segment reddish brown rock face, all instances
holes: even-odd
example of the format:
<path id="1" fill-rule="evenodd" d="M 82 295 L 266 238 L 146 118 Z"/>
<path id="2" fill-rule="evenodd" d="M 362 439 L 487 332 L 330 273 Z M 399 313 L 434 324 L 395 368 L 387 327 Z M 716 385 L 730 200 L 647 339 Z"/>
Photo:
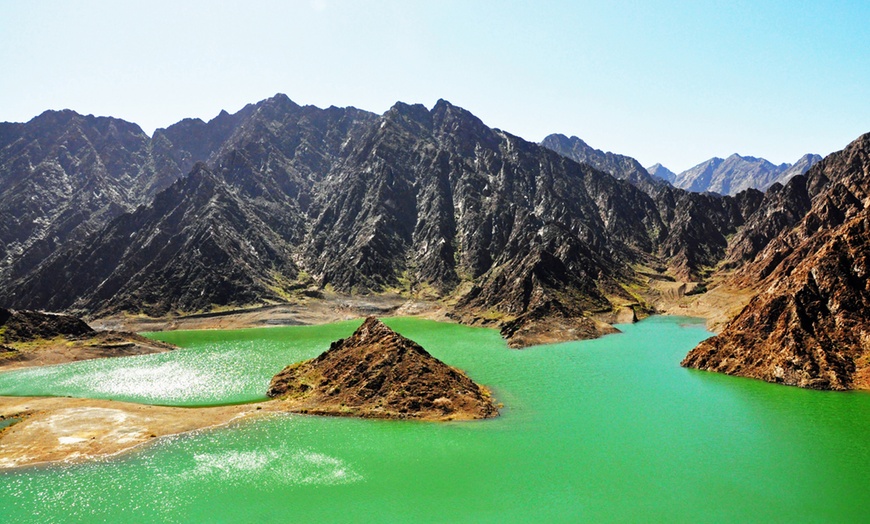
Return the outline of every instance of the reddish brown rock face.
<path id="1" fill-rule="evenodd" d="M 870 281 L 870 212 L 866 190 L 870 169 L 870 135 L 864 135 L 844 150 L 826 159 L 808 174 L 809 180 L 824 180 L 824 187 L 815 191 L 812 207 L 795 226 L 778 235 L 752 262 L 738 272 L 738 278 L 748 282 L 754 272 L 756 280 L 762 278 L 760 292 L 721 334 L 705 341 L 687 355 L 683 362 L 684 366 L 809 388 L 842 390 L 870 388 Z"/>
<path id="2" fill-rule="evenodd" d="M 870 268 L 870 213 L 866 212 L 833 232 L 820 235 L 824 241 L 818 250 L 807 258 L 795 257 L 797 264 L 790 273 L 773 282 L 769 288 L 761 293 L 731 322 L 723 333 L 704 342 L 691 352 L 681 364 L 685 366 L 762 379 L 767 381 L 818 389 L 842 389 L 867 388 L 868 344 L 870 333 L 868 274 Z"/>
<path id="3" fill-rule="evenodd" d="M 284 399 L 290 406 L 290 410 L 304 413 L 375 418 L 401 418 L 434 420 L 477 419 L 496 417 L 498 412 L 488 392 L 459 371 L 434 358 L 416 343 L 394 332 L 374 317 L 369 317 L 351 337 L 333 342 L 329 350 L 314 359 L 289 366 L 272 379 L 267 395 Z"/>

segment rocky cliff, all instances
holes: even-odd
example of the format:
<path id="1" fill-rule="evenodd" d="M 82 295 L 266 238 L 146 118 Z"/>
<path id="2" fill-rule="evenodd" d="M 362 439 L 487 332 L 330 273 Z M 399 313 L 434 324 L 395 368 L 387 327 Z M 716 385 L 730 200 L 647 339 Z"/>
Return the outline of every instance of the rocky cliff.
<path id="1" fill-rule="evenodd" d="M 868 281 L 870 254 L 870 193 L 870 138 L 869 134 L 859 138 L 842 151 L 829 156 L 804 175 L 795 176 L 785 187 L 772 189 L 735 244 L 741 251 L 731 257 L 752 259 L 739 267 L 732 278 L 736 285 L 756 288 L 761 291 L 721 333 L 698 346 L 682 361 L 684 366 L 762 379 L 768 381 L 819 389 L 870 388 L 868 351 L 870 292 Z"/>
<path id="2" fill-rule="evenodd" d="M 270 397 L 282 399 L 291 411 L 315 414 L 359 417 L 440 420 L 483 419 L 497 416 L 498 412 L 487 390 L 476 384 L 464 374 L 433 357 L 418 344 L 396 333 L 373 317 L 368 317 L 350 338 L 334 341 L 328 350 L 314 359 L 289 366 L 272 379 L 267 393 Z"/>

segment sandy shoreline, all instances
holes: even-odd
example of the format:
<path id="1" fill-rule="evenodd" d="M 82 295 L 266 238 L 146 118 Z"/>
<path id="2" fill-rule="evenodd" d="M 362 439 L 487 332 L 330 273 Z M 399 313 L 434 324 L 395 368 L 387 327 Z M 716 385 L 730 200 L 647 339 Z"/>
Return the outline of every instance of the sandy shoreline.
<path id="1" fill-rule="evenodd" d="M 118 315 L 86 320 L 95 329 L 141 332 L 176 330 L 235 329 L 303 325 L 317 325 L 372 316 L 422 316 L 435 319 L 447 319 L 443 305 L 435 301 L 418 300 L 391 294 L 355 297 L 333 294 L 320 299 L 309 299 L 302 302 L 264 306 L 207 313 L 156 318 L 131 315 Z"/>
<path id="2" fill-rule="evenodd" d="M 22 420 L 0 431 L 2 450 L 0 454 L 0 470 L 49 463 L 77 463 L 125 452 L 161 437 L 225 425 L 238 420 L 270 413 L 287 413 L 286 409 L 276 401 L 227 406 L 190 408 L 157 406 L 95 399 L 36 397 L 0 397 L 0 416 Z"/>

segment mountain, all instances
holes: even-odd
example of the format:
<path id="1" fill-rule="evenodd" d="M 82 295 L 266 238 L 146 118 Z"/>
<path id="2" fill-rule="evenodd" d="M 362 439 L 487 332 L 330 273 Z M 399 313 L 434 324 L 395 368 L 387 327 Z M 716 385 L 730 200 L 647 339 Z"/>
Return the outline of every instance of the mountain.
<path id="1" fill-rule="evenodd" d="M 613 166 L 623 166 L 623 180 L 503 131 L 491 129 L 471 113 L 440 99 L 433 108 L 398 103 L 381 116 L 352 108 L 300 106 L 281 94 L 230 114 L 223 112 L 211 121 L 185 120 L 132 143 L 142 158 L 128 153 L 125 173 L 141 162 L 157 174 L 119 184 L 137 196 L 72 238 L 54 244 L 0 279 L 0 302 L 12 307 L 72 312 L 95 316 L 127 311 L 158 315 L 292 300 L 312 287 L 354 294 L 392 292 L 445 300 L 453 317 L 471 323 L 498 323 L 515 346 L 545 341 L 548 320 L 567 338 L 593 336 L 610 329 L 591 317 L 625 308 L 648 310 L 642 294 L 650 278 L 663 278 L 666 271 L 681 278 L 700 279 L 725 256 L 729 241 L 763 200 L 760 191 L 745 192 L 736 198 L 688 192 L 654 180 L 635 160 L 603 153 Z M 2 138 L 26 132 L 33 123 L 4 125 Z M 43 187 L 34 187 L 25 198 L 42 199 Z M 19 176 L 14 165 L 0 175 L 6 179 Z"/>
<path id="2" fill-rule="evenodd" d="M 806 154 L 785 170 L 775 179 L 774 183 L 786 184 L 792 177 L 806 173 L 811 167 L 822 160 L 821 156 L 814 154 Z"/>
<path id="3" fill-rule="evenodd" d="M 720 334 L 705 341 L 689 353 L 683 362 L 684 366 L 762 379 L 767 381 L 818 389 L 870 388 L 870 366 L 868 362 L 867 335 L 870 331 L 870 280 L 870 191 L 870 133 L 818 163 L 805 174 L 793 177 L 785 187 L 775 186 L 750 218 L 736 243 L 741 249 L 730 257 L 732 261 L 745 259 L 731 278 L 735 285 L 759 290 L 758 294 Z"/>
<path id="4" fill-rule="evenodd" d="M 676 174 L 659 163 L 657 163 L 652 166 L 646 168 L 649 174 L 654 177 L 664 180 L 671 184 L 673 184 L 676 180 L 677 176 Z"/>
<path id="5" fill-rule="evenodd" d="M 650 177 L 650 173 L 640 165 L 638 161 L 630 157 L 609 152 L 605 152 L 593 148 L 576 136 L 568 137 L 561 134 L 551 134 L 544 138 L 541 145 L 577 162 L 589 165 L 618 179 L 627 181 L 648 192 L 657 187 L 656 179 Z"/>
<path id="6" fill-rule="evenodd" d="M 734 195 L 749 188 L 763 190 L 777 182 L 782 183 L 794 176 L 807 171 L 820 157 L 816 155 L 805 155 L 794 164 L 785 164 L 775 165 L 764 159 L 734 154 L 723 160 L 715 157 L 677 175 L 673 186 L 695 192 L 712 192 L 724 195 Z"/>
<path id="7" fill-rule="evenodd" d="M 349 338 L 335 341 L 326 352 L 313 359 L 288 366 L 271 379 L 267 396 L 281 399 L 293 411 L 305 413 L 376 418 L 443 420 L 492 418 L 499 414 L 488 391 L 475 383 L 460 371 L 450 367 L 432 356 L 418 344 L 396 333 L 374 317 L 368 317 Z"/>
<path id="8" fill-rule="evenodd" d="M 22 276 L 59 247 L 93 233 L 112 219 L 148 201 L 182 173 L 170 162 L 157 171 L 152 163 L 150 138 L 136 125 L 117 119 L 86 116 L 67 111 L 47 111 L 26 124 L 0 123 L 0 276 L 7 278 Z"/>
<path id="9" fill-rule="evenodd" d="M 676 277 L 690 280 L 703 279 L 707 268 L 712 268 L 725 257 L 728 244 L 728 238 L 739 230 L 745 220 L 761 202 L 762 193 L 753 189 L 735 197 L 725 197 L 715 194 L 699 194 L 694 190 L 686 191 L 669 186 L 678 177 L 660 164 L 653 165 L 649 170 L 645 169 L 633 158 L 593 149 L 577 137 L 568 138 L 559 134 L 552 134 L 545 138 L 542 145 L 573 160 L 590 165 L 619 179 L 626 180 L 646 192 L 654 199 L 664 231 L 655 251 L 666 263 Z M 594 331 L 593 325 L 586 328 Z"/>
<path id="10" fill-rule="evenodd" d="M 299 272 L 293 263 L 288 245 L 271 227 L 263 223 L 250 203 L 238 197 L 224 181 L 218 178 L 202 164 L 198 164 L 192 173 L 158 195 L 152 204 L 118 217 L 84 243 L 63 249 L 20 282 L 6 300 L 13 304 L 26 304 L 50 310 L 69 310 L 101 312 L 140 311 L 150 315 L 160 315 L 171 311 L 196 311 L 210 308 L 213 304 L 241 305 L 268 299 L 280 299 L 278 289 L 283 282 L 295 280 Z"/>
<path id="11" fill-rule="evenodd" d="M 733 197 L 723 197 L 717 194 L 689 192 L 668 186 L 660 190 L 656 196 L 656 201 L 668 230 L 667 234 L 659 248 L 659 255 L 666 260 L 674 275 L 685 280 L 704 280 L 715 267 L 726 257 L 730 244 L 729 239 L 745 229 L 744 225 L 747 218 L 753 216 L 764 198 L 764 194 L 752 188 Z"/>

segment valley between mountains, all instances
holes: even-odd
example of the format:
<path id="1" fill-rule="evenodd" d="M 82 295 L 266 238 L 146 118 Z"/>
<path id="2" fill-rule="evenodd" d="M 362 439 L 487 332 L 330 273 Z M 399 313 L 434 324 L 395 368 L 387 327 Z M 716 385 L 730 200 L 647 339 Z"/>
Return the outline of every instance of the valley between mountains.
<path id="1" fill-rule="evenodd" d="M 867 220 L 870 134 L 822 160 L 809 154 L 794 164 L 777 166 L 749 156 L 714 160 L 678 176 L 659 165 L 647 170 L 631 157 L 597 151 L 575 137 L 551 134 L 540 145 L 488 126 L 468 111 L 441 100 L 432 108 L 398 103 L 381 115 L 353 108 L 300 106 L 281 94 L 229 114 L 224 112 L 208 122 L 189 118 L 148 136 L 135 123 L 51 110 L 26 123 L 0 123 L 0 305 L 15 310 L 42 310 L 80 315 L 100 325 L 139 326 L 152 322 L 219 322 L 229 310 L 245 315 L 271 307 L 324 312 L 321 320 L 368 314 L 367 303 L 381 304 L 386 312 L 422 313 L 467 324 L 497 326 L 512 347 L 594 337 L 613 331 L 611 324 L 662 312 L 710 317 L 720 334 L 691 351 L 683 365 L 811 388 L 845 389 L 870 387 L 868 342 Z"/>

